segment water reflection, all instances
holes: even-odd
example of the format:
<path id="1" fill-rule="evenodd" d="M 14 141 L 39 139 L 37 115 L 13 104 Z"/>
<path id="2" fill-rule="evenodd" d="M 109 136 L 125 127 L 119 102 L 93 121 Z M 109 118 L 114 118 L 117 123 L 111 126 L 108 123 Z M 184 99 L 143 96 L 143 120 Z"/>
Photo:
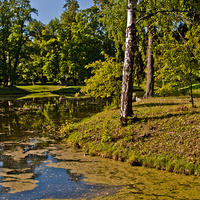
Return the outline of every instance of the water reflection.
<path id="1" fill-rule="evenodd" d="M 107 102 L 95 101 L 92 99 L 69 99 L 62 97 L 51 97 L 46 98 L 20 99 L 1 99 L 0 102 L 0 198 L 11 199 L 36 199 L 56 197 L 57 198 L 93 197 L 97 194 L 96 190 L 104 192 L 103 185 L 89 184 L 83 181 L 84 177 L 81 173 L 72 173 L 71 169 L 48 166 L 49 162 L 55 164 L 62 161 L 54 158 L 58 152 L 54 153 L 51 151 L 60 149 L 59 148 L 55 141 L 47 138 L 50 135 L 58 130 L 60 125 L 64 124 L 66 120 L 76 121 L 100 111 Z M 79 159 L 75 160 L 68 160 L 64 162 L 79 162 Z M 112 189 L 112 192 L 117 191 L 117 189 Z"/>
<path id="2" fill-rule="evenodd" d="M 48 132 L 53 132 L 57 131 L 60 125 L 64 124 L 66 120 L 71 120 L 76 121 L 82 119 L 100 111 L 106 103 L 105 101 L 95 101 L 92 99 L 69 99 L 62 97 L 49 97 L 47 98 L 19 99 L 8 100 L 4 99 L 0 100 L 0 141 L 4 141 L 14 137 L 19 137 L 32 134 L 40 134 Z"/>
<path id="3" fill-rule="evenodd" d="M 53 144 L 50 140 L 45 142 L 38 138 L 38 140 L 34 140 L 30 139 L 27 143 L 22 143 L 17 146 L 16 143 L 6 143 L 3 147 L 4 151 L 0 158 L 1 162 L 0 175 L 1 176 L 0 183 L 0 195 L 1 199 L 6 198 L 10 200 L 15 199 L 31 199 L 54 198 L 91 198 L 97 196 L 98 191 L 102 193 L 107 191 L 107 194 L 112 194 L 118 190 L 121 186 L 115 187 L 117 186 L 109 187 L 106 190 L 104 184 L 90 184 L 84 181 L 84 175 L 76 172 L 75 173 L 68 169 L 50 166 L 49 164 L 56 164 L 60 162 L 80 162 L 80 159 L 75 158 L 67 161 L 60 160 L 55 158 L 56 154 L 59 154 L 60 147 Z M 46 144 L 45 147 L 41 144 Z M 26 149 L 28 151 L 23 151 Z M 58 152 L 55 154 L 54 152 Z"/>
<path id="4" fill-rule="evenodd" d="M 61 97 L 55 97 L 51 98 L 46 98 L 19 100 L 14 99 L 10 100 L 0 100 L 0 199 L 21 200 L 49 199 L 53 198 L 60 199 L 68 199 L 72 198 L 89 199 L 104 195 L 114 195 L 109 199 L 199 199 L 200 185 L 200 179 L 197 177 L 182 176 L 159 171 L 151 169 L 137 168 L 130 167 L 127 163 L 123 163 L 95 157 L 83 156 L 83 152 L 74 152 L 63 144 L 58 144 L 49 136 L 53 133 L 67 120 L 79 120 L 101 110 L 106 103 L 95 102 L 91 99 L 68 99 Z"/>

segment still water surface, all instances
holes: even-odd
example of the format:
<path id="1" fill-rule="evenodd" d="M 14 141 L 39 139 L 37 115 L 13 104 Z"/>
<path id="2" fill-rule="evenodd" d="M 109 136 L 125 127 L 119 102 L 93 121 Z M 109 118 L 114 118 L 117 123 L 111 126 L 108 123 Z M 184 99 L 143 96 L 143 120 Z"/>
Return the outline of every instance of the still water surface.
<path id="1" fill-rule="evenodd" d="M 147 169 L 139 167 L 131 167 L 126 163 L 122 163 L 106 159 L 86 156 L 81 152 L 75 152 L 64 144 L 61 144 L 51 137 L 66 120 L 71 121 L 77 121 L 82 119 L 102 110 L 106 102 L 98 101 L 98 102 L 91 99 L 70 99 L 63 97 L 47 97 L 49 98 L 17 99 L 0 99 L 0 199 L 5 199 L 14 200 L 18 199 L 22 200 L 49 199 L 88 199 L 102 197 L 112 199 L 200 199 L 200 179 L 196 177 L 191 177 L 172 174 L 151 169 Z"/>

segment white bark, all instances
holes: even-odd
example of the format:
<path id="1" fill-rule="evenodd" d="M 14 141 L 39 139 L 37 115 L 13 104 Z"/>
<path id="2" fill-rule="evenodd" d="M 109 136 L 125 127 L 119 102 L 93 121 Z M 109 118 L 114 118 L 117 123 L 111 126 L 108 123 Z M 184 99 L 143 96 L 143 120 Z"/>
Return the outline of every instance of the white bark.
<path id="1" fill-rule="evenodd" d="M 127 118 L 132 116 L 133 113 L 132 108 L 132 102 L 133 82 L 133 76 L 134 56 L 136 44 L 136 10 L 137 0 L 128 0 L 128 11 L 127 20 L 126 39 L 126 43 L 125 54 L 123 72 L 122 88 L 121 101 L 121 109 L 120 113 L 121 117 L 121 121 L 122 125 L 126 125 L 127 123 Z"/>

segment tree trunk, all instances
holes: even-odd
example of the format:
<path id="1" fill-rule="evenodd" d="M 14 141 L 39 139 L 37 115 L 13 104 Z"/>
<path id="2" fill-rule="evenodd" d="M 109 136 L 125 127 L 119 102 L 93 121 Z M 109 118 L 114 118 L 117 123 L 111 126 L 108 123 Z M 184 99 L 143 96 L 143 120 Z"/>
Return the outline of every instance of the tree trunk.
<path id="1" fill-rule="evenodd" d="M 192 82 L 190 82 L 190 94 L 191 100 L 190 100 L 193 108 L 195 108 L 194 102 L 193 93 Z"/>
<path id="2" fill-rule="evenodd" d="M 13 68 L 11 75 L 10 79 L 11 78 L 10 82 L 11 80 L 11 86 L 15 85 L 16 83 L 16 75 L 17 77 L 16 72 L 16 70 L 19 63 L 20 54 L 23 43 L 22 40 L 23 36 L 22 25 L 21 26 L 21 31 L 20 33 L 21 35 L 19 39 L 18 46 L 15 57 L 15 60 Z"/>
<path id="3" fill-rule="evenodd" d="M 148 48 L 148 52 L 147 69 L 147 76 L 146 91 L 145 96 L 144 94 L 143 98 L 153 97 L 154 95 L 154 68 L 153 64 L 152 47 L 152 38 L 150 34 L 149 33 Z"/>
<path id="4" fill-rule="evenodd" d="M 122 88 L 121 101 L 121 109 L 120 113 L 121 117 L 121 121 L 122 125 L 127 125 L 127 123 L 128 117 L 132 117 L 133 113 L 132 106 L 132 102 L 133 82 L 133 74 L 134 56 L 136 44 L 136 12 L 137 0 L 128 0 L 128 11 L 127 20 L 126 39 L 126 43 L 125 54 L 123 72 Z"/>

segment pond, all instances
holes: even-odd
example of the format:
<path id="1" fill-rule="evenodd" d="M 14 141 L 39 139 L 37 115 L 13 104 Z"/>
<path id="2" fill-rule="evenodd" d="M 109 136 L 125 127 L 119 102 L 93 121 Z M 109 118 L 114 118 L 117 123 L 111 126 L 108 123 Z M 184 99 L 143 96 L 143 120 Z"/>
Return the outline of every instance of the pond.
<path id="1" fill-rule="evenodd" d="M 33 98 L 8 98 L 0 99 L 0 199 L 16 200 L 17 199 L 23 200 L 50 199 L 91 199 L 95 198 L 114 199 L 199 199 L 200 195 L 200 180 L 198 177 L 173 174 L 141 167 L 130 167 L 128 163 L 124 163 L 97 157 L 90 157 L 82 152 L 76 151 L 61 143 L 53 136 L 62 124 L 67 121 L 78 121 L 102 110 L 109 102 L 101 101 L 94 101 L 94 99 L 75 99 L 58 96 L 59 97 Z"/>

